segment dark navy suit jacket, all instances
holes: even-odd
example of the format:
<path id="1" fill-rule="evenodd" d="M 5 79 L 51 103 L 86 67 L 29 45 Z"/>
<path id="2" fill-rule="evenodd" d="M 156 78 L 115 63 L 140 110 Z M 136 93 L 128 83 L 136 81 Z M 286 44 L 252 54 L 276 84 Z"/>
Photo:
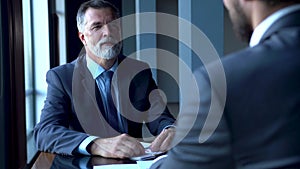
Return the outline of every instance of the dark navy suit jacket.
<path id="1" fill-rule="evenodd" d="M 211 91 L 220 96 L 220 86 L 217 84 L 210 85 L 208 76 L 202 68 L 195 71 L 200 93 L 200 108 L 195 122 L 185 138 L 182 140 L 168 153 L 168 157 L 155 163 L 151 168 L 160 168 L 167 169 L 172 168 L 183 169 L 187 168 L 192 169 L 232 169 L 236 168 L 243 169 L 252 169 L 257 168 L 261 169 L 272 168 L 300 168 L 300 50 L 300 11 L 288 15 L 275 22 L 273 26 L 268 30 L 258 45 L 252 48 L 248 48 L 232 54 L 223 58 L 222 61 L 225 72 L 227 93 L 225 100 L 220 97 L 213 101 L 220 102 L 225 101 L 225 106 L 221 120 L 215 131 L 209 139 L 203 143 L 199 143 L 199 136 L 207 116 L 210 105 Z M 179 137 L 182 133 L 187 132 L 188 125 L 180 122 L 188 120 L 186 119 L 196 112 L 183 112 L 183 114 L 178 116 L 178 123 L 175 141 L 178 141 Z M 215 62 L 208 66 L 215 67 Z"/>
<path id="2" fill-rule="evenodd" d="M 48 71 L 46 78 L 48 85 L 47 97 L 42 112 L 40 122 L 35 126 L 34 135 L 38 150 L 63 154 L 76 154 L 76 150 L 80 143 L 89 135 L 93 135 L 101 137 L 112 137 L 120 134 L 111 128 L 102 115 L 103 108 L 101 98 L 94 79 L 88 69 L 84 53 L 71 63 L 56 67 Z M 122 133 L 126 133 L 133 137 L 142 138 L 142 122 L 145 121 L 149 130 L 153 135 L 157 135 L 168 125 L 172 125 L 175 121 L 173 116 L 169 112 L 159 94 L 152 93 L 149 99 L 149 94 L 157 88 L 148 65 L 142 62 L 119 55 L 118 59 L 118 67 L 113 78 L 113 86 L 115 97 L 115 102 L 119 111 L 123 116 L 119 115 L 119 124 L 122 129 Z"/>

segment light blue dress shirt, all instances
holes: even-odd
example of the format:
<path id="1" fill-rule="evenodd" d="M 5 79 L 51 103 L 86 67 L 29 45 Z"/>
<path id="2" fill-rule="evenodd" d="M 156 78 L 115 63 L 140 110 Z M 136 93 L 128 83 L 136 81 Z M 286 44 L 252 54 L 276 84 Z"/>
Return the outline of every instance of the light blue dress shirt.
<path id="1" fill-rule="evenodd" d="M 93 79 L 96 79 L 100 74 L 100 81 L 96 81 L 97 85 L 99 86 L 101 91 L 104 93 L 105 89 L 104 78 L 102 73 L 106 70 L 98 64 L 90 58 L 91 57 L 86 56 L 87 66 L 92 75 Z M 90 136 L 81 142 L 81 143 L 78 148 L 78 151 L 82 154 L 86 155 L 90 155 L 87 151 L 86 149 L 89 144 L 94 140 L 100 137 L 94 136 Z M 116 63 L 108 70 L 115 72 L 116 69 L 118 65 L 118 61 L 114 62 Z M 103 97 L 102 94 L 101 97 Z M 104 106 L 106 106 L 105 104 Z"/>

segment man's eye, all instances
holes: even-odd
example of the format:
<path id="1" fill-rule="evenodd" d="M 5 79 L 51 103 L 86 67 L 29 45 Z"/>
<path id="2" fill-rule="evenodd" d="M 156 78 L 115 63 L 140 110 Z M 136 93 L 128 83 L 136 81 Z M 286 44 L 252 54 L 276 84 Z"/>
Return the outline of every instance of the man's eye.
<path id="1" fill-rule="evenodd" d="M 93 27 L 92 26 L 92 30 L 97 30 L 103 27 L 101 25 L 97 25 Z"/>

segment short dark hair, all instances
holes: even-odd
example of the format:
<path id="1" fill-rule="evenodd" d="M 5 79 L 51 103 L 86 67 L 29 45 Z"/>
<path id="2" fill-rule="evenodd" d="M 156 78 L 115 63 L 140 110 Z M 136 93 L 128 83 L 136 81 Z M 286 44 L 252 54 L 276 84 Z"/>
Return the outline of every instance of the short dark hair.
<path id="1" fill-rule="evenodd" d="M 300 0 L 260 0 L 269 6 L 274 6 L 283 5 L 288 3 L 295 4 L 300 3 Z"/>
<path id="2" fill-rule="evenodd" d="M 88 8 L 100 9 L 105 8 L 110 8 L 112 11 L 114 15 L 114 19 L 120 18 L 119 11 L 114 5 L 107 1 L 103 0 L 91 0 L 86 2 L 85 2 L 81 4 L 80 8 L 78 10 L 76 18 L 77 22 L 77 27 L 79 31 L 79 32 L 83 32 L 85 23 L 85 14 Z"/>

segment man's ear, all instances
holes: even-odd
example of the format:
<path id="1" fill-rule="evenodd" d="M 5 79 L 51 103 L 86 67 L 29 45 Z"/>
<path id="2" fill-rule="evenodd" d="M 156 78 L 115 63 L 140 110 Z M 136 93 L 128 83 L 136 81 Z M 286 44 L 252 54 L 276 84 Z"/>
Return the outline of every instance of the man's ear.
<path id="1" fill-rule="evenodd" d="M 78 36 L 81 41 L 85 47 L 86 43 L 86 42 L 84 34 L 80 32 L 78 32 Z"/>

